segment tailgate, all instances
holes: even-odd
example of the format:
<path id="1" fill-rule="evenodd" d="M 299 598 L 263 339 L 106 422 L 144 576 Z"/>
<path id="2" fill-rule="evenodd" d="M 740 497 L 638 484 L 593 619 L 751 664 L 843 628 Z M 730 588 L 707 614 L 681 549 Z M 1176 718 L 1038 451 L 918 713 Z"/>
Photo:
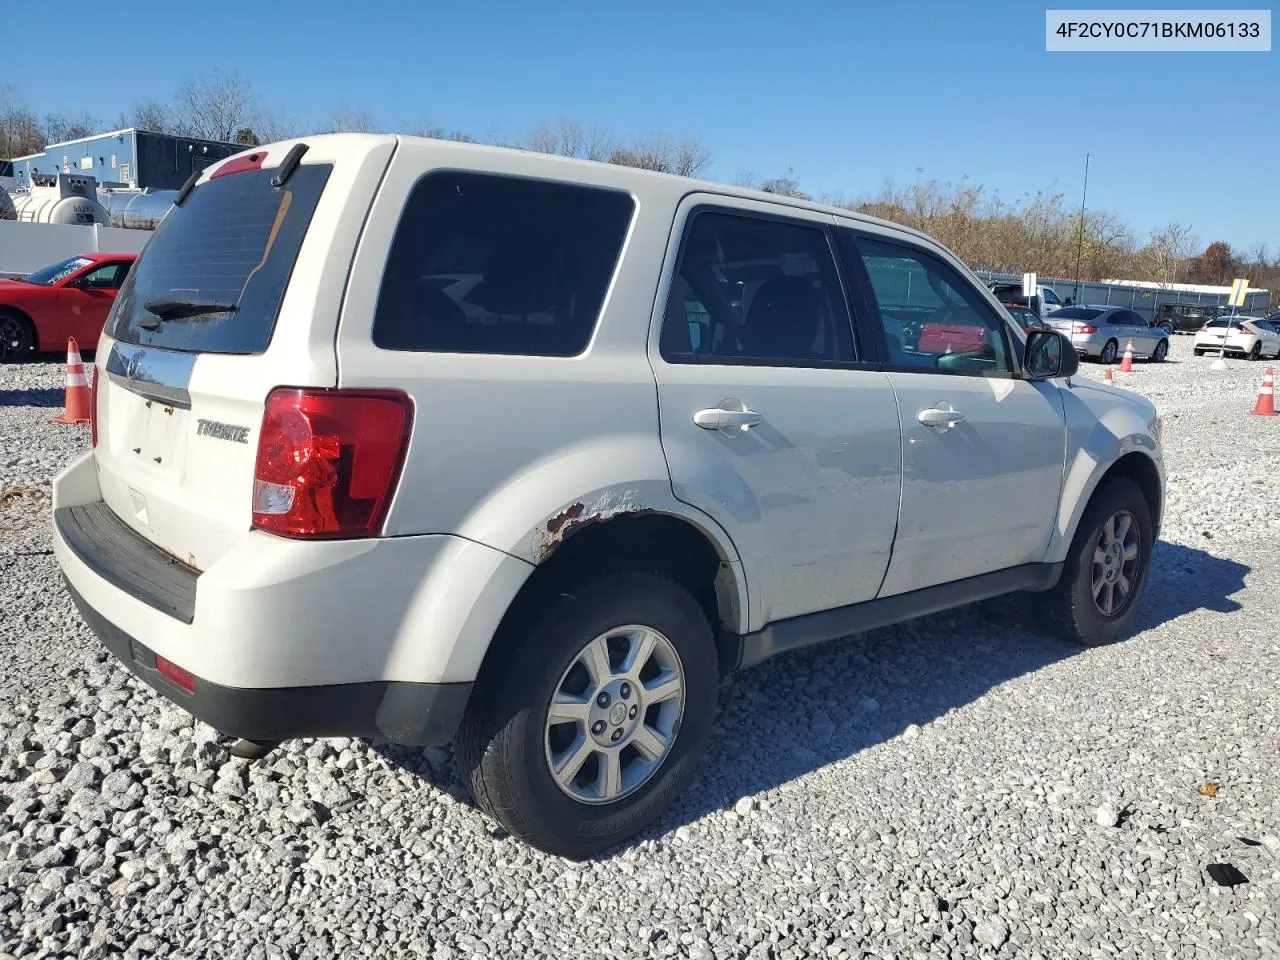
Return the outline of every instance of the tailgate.
<path id="1" fill-rule="evenodd" d="M 197 569 L 206 569 L 250 529 L 257 442 L 266 396 L 275 385 L 332 387 L 338 382 L 334 338 L 348 268 L 365 214 L 395 147 L 394 137 L 309 137 L 300 163 L 284 178 L 277 177 L 294 143 L 277 144 L 221 162 L 163 220 L 136 263 L 113 308 L 96 359 L 97 466 L 103 501 L 129 526 L 159 548 Z"/>

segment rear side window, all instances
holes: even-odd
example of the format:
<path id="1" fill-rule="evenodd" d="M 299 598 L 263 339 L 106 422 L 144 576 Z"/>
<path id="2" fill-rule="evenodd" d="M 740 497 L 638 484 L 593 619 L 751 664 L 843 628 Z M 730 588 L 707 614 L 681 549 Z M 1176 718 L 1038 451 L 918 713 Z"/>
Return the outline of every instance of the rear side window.
<path id="1" fill-rule="evenodd" d="M 1054 320 L 1065 319 L 1080 320 L 1085 321 L 1096 319 L 1102 312 L 1101 310 L 1079 307 L 1067 307 L 1054 312 L 1053 317 Z"/>
<path id="2" fill-rule="evenodd" d="M 425 176 L 415 185 L 402 212 L 385 269 L 372 330 L 374 345 L 391 350 L 568 357 L 582 353 L 593 333 L 635 208 L 630 194 L 578 185 L 455 171 L 440 171 Z"/>
<path id="3" fill-rule="evenodd" d="M 271 186 L 275 168 L 230 174 L 195 187 L 182 206 L 174 208 L 164 217 L 127 276 L 107 326 L 110 337 L 126 342 L 201 353 L 251 354 L 264 352 L 270 341 L 279 309 L 300 248 L 332 168 L 326 164 L 301 164 L 282 187 Z"/>

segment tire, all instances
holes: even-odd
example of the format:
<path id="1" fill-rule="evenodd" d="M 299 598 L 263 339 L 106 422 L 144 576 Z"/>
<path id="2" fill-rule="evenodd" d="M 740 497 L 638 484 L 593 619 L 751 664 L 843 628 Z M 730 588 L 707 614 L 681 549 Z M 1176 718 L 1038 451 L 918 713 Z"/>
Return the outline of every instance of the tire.
<path id="1" fill-rule="evenodd" d="M 1198 357 L 1203 356 L 1205 352 L 1204 350 L 1197 348 L 1194 351 L 1194 355 Z"/>
<path id="2" fill-rule="evenodd" d="M 1139 606 L 1147 584 L 1153 538 L 1150 508 L 1140 488 L 1128 478 L 1117 478 L 1107 482 L 1096 491 L 1085 511 L 1067 557 L 1058 585 L 1050 591 L 1046 611 L 1051 623 L 1065 638 L 1086 646 L 1100 646 L 1114 642 L 1126 635 Z M 1122 578 L 1111 579 L 1106 572 L 1114 563 L 1096 564 L 1094 558 L 1111 520 L 1126 515 L 1132 522 L 1123 539 L 1127 546 L 1131 529 L 1136 528 L 1136 556 L 1130 568 L 1122 550 L 1118 559 L 1120 575 L 1128 575 L 1130 591 L 1121 598 Z M 1099 573 L 1103 581 L 1099 602 L 1095 602 L 1094 575 Z M 1110 583 L 1111 613 L 1104 612 Z M 1114 528 L 1118 541 L 1123 525 L 1117 522 Z"/>
<path id="3" fill-rule="evenodd" d="M 719 667 L 712 631 L 702 607 L 684 587 L 660 573 L 635 570 L 604 574 L 537 604 L 525 628 L 499 640 L 500 663 L 481 675 L 455 744 L 455 756 L 479 806 L 515 837 L 548 853 L 580 860 L 627 840 L 657 819 L 691 779 L 710 732 L 718 697 Z M 606 672 L 588 653 L 602 638 L 634 624 L 656 633 L 647 672 L 631 690 L 617 672 L 610 673 L 606 692 L 585 664 L 594 662 L 600 675 Z M 588 716 L 552 726 L 547 723 L 554 694 L 581 696 Z M 683 702 L 676 709 L 671 700 L 644 706 L 644 690 L 656 687 L 662 676 L 683 678 Z M 632 733 L 668 729 L 665 751 L 654 760 L 640 752 Z M 604 781 L 604 757 L 619 757 L 618 799 L 609 800 L 599 795 Z M 604 646 L 614 650 L 608 668 L 616 672 L 626 642 L 615 637 Z M 557 760 L 578 771 L 557 782 L 551 767 Z M 609 713 L 602 712 L 597 693 L 611 692 Z M 616 750 L 594 736 L 598 724 L 602 741 L 620 737 Z M 616 710 L 632 704 L 631 716 L 619 721 Z M 565 758 L 585 755 L 579 764 Z"/>
<path id="4" fill-rule="evenodd" d="M 1254 345 L 1248 355 L 1248 359 L 1252 361 L 1258 361 L 1261 357 L 1261 342 L 1257 341 Z"/>
<path id="5" fill-rule="evenodd" d="M 1104 346 L 1099 356 L 1100 363 L 1109 364 L 1114 363 L 1118 354 L 1118 342 L 1111 338 Z"/>
<path id="6" fill-rule="evenodd" d="M 35 331 L 28 319 L 15 311 L 0 309 L 0 362 L 5 362 L 23 359 L 29 356 L 35 345 Z"/>
<path id="7" fill-rule="evenodd" d="M 1168 341 L 1162 339 L 1157 345 L 1151 356 L 1151 361 L 1156 363 L 1163 362 L 1167 356 L 1169 347 Z"/>

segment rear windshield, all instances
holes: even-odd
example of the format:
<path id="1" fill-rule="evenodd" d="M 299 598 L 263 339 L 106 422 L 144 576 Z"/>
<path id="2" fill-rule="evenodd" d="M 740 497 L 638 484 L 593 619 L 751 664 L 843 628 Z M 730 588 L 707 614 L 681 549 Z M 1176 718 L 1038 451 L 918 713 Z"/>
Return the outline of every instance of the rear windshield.
<path id="1" fill-rule="evenodd" d="M 1051 316 L 1054 320 L 1064 319 L 1091 320 L 1097 318 L 1104 311 L 1080 307 L 1066 307 L 1061 309 L 1054 311 Z"/>
<path id="2" fill-rule="evenodd" d="M 263 352 L 270 342 L 277 314 L 299 250 L 333 166 L 325 164 L 299 166 L 281 189 L 271 185 L 275 169 L 229 174 L 195 187 L 182 206 L 171 209 L 150 238 L 119 294 L 106 328 L 109 336 L 125 342 L 202 353 L 251 354 Z M 158 307 L 164 302 L 199 304 L 236 308 L 202 312 Z"/>
<path id="3" fill-rule="evenodd" d="M 1207 322 L 1206 326 L 1212 328 L 1219 328 L 1241 326 L 1246 322 L 1248 318 L 1222 317 Z"/>
<path id="4" fill-rule="evenodd" d="M 384 272 L 372 332 L 374 345 L 392 350 L 572 357 L 582 352 L 591 338 L 633 214 L 634 202 L 628 193 L 588 186 L 455 171 L 441 171 L 427 175 L 414 186 L 400 218 Z"/>

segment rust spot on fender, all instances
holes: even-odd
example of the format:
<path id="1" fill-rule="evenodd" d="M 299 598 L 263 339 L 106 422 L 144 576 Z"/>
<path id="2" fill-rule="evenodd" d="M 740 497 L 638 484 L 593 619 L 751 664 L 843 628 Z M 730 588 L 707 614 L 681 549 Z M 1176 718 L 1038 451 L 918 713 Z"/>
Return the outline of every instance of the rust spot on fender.
<path id="1" fill-rule="evenodd" d="M 535 553 L 538 564 L 544 561 L 572 535 L 586 527 L 622 516 L 635 516 L 657 512 L 639 505 L 629 494 L 603 496 L 589 505 L 583 502 L 576 502 L 549 519 L 536 533 Z"/>
<path id="2" fill-rule="evenodd" d="M 553 537 L 563 537 L 566 525 L 580 518 L 585 510 L 585 505 L 579 502 L 573 504 L 565 510 L 548 520 L 546 524 L 546 531 Z"/>

